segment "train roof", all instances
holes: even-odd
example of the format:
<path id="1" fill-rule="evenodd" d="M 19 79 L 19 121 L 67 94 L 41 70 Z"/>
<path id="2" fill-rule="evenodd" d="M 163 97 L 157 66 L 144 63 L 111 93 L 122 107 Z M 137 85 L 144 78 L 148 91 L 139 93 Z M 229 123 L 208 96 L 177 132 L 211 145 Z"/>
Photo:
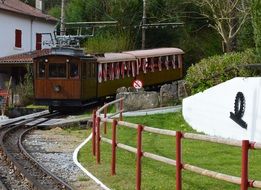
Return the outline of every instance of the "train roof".
<path id="1" fill-rule="evenodd" d="M 184 54 L 183 50 L 182 50 L 178 48 L 155 48 L 157 49 L 140 50 L 128 51 L 124 51 L 123 53 L 132 55 L 136 57 L 137 58 L 155 57 L 170 55 L 179 54 Z"/>
<path id="2" fill-rule="evenodd" d="M 83 56 L 85 55 L 83 49 L 78 48 L 66 47 L 54 47 L 51 49 L 51 53 L 49 54 L 54 55 L 60 55 L 75 56 Z"/>
<path id="3" fill-rule="evenodd" d="M 178 48 L 157 48 L 153 49 L 143 50 L 126 51 L 119 53 L 106 53 L 99 55 L 93 55 L 85 54 L 83 50 L 83 49 L 67 47 L 54 47 L 56 48 L 51 48 L 47 54 L 35 56 L 34 58 L 38 58 L 43 56 L 54 55 L 58 55 L 62 56 L 62 55 L 75 57 L 79 57 L 82 59 L 97 59 L 98 64 L 99 63 L 109 63 L 113 62 L 130 61 L 136 60 L 140 58 L 157 57 L 171 55 L 180 54 L 184 54 L 183 50 L 182 50 Z"/>
<path id="4" fill-rule="evenodd" d="M 129 61 L 136 60 L 136 57 L 134 55 L 122 53 L 105 53 L 104 56 L 100 57 L 97 57 L 97 62 L 102 63 L 118 62 L 123 61 Z"/>
<path id="5" fill-rule="evenodd" d="M 125 51 L 121 53 L 106 53 L 102 56 L 97 56 L 97 62 L 102 63 L 118 62 L 123 61 L 130 61 L 138 59 L 138 58 L 155 57 L 170 55 L 179 54 L 184 54 L 183 50 L 182 50 L 178 48 L 157 48 L 155 49 L 143 50 Z"/>

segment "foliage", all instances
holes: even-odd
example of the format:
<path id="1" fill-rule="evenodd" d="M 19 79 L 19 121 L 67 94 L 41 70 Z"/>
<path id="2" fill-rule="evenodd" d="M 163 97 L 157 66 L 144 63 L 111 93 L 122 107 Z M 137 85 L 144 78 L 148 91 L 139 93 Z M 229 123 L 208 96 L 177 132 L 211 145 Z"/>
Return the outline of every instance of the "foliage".
<path id="1" fill-rule="evenodd" d="M 203 57 L 221 53 L 222 51 L 220 39 L 215 32 L 211 31 L 208 27 L 209 24 L 205 18 L 199 15 L 200 9 L 193 4 L 183 0 L 151 0 L 147 2 L 147 23 L 183 22 L 185 26 L 171 27 L 163 27 L 146 28 L 146 48 L 163 47 L 170 46 L 179 47 L 185 50 L 188 57 L 184 58 L 189 64 L 198 60 Z M 107 27 L 103 29 L 95 29 L 95 38 L 101 38 L 100 36 L 106 36 L 110 37 L 109 33 L 112 35 L 121 34 L 123 31 L 127 33 L 132 43 L 130 44 L 131 48 L 139 49 L 141 45 L 141 30 L 140 26 L 142 17 L 142 1 L 138 0 L 106 1 L 102 0 L 72 0 L 67 1 L 66 10 L 66 21 L 93 21 L 118 20 L 118 28 L 112 27 Z M 48 12 L 59 19 L 60 12 L 60 8 L 54 7 Z M 46 4 L 50 7 L 50 2 L 46 0 Z M 117 29 L 121 27 L 121 31 Z M 206 36 L 208 37 L 206 41 Z"/>
<path id="2" fill-rule="evenodd" d="M 237 76 L 245 77 L 243 76 L 250 76 L 255 75 L 255 72 L 244 67 L 241 65 L 251 64 L 256 63 L 256 58 L 253 49 L 249 49 L 245 51 L 240 53 L 230 53 L 220 56 L 213 56 L 202 60 L 198 63 L 190 67 L 188 70 L 186 78 L 186 82 L 192 93 L 193 94 L 204 90 L 218 84 Z"/>
<path id="3" fill-rule="evenodd" d="M 194 0 L 194 3 L 200 7 L 201 7 L 201 14 L 208 19 L 209 19 L 210 22 L 209 26 L 216 30 L 222 38 L 225 44 L 225 52 L 229 52 L 233 50 L 233 48 L 232 44 L 233 40 L 240 30 L 242 26 L 245 22 L 249 14 L 249 8 L 250 10 L 249 2 L 248 0 L 244 0 L 240 1 L 236 0 L 229 0 L 225 1 L 221 0 Z"/>
<path id="4" fill-rule="evenodd" d="M 120 33 L 113 34 L 108 32 L 106 33 L 102 33 L 88 40 L 85 45 L 87 53 L 96 53 L 115 52 L 119 52 L 123 50 L 128 50 L 133 48 L 133 44 L 130 37 L 128 33 L 118 32 Z"/>
<path id="5" fill-rule="evenodd" d="M 55 6 L 53 7 L 48 10 L 48 14 L 53 16 L 58 19 L 60 19 L 61 9 L 59 6 Z"/>
<path id="6" fill-rule="evenodd" d="M 229 23 L 230 21 L 227 16 L 236 14 L 234 21 L 237 27 L 241 26 L 240 21 L 247 21 L 238 32 L 238 41 L 237 45 L 241 51 L 253 46 L 253 42 L 251 21 L 251 17 L 245 17 L 245 14 L 249 7 L 247 1 L 243 0 L 243 4 L 236 4 L 236 10 L 230 7 L 225 3 L 234 2 L 240 2 L 235 0 L 224 1 L 220 0 L 202 0 L 198 1 L 194 0 L 149 0 L 147 3 L 147 23 L 183 22 L 185 25 L 172 28 L 172 26 L 146 28 L 146 48 L 163 47 L 170 46 L 182 48 L 186 53 L 185 58 L 186 66 L 196 62 L 202 58 L 222 53 L 222 36 L 210 28 L 214 26 L 216 20 Z M 131 41 L 130 48 L 139 49 L 141 45 L 141 30 L 142 10 L 143 4 L 141 0 L 125 0 L 117 1 L 95 0 L 66 0 L 66 22 L 95 21 L 118 21 L 118 27 L 95 28 L 95 38 L 86 43 L 97 41 L 97 37 L 106 41 L 111 40 L 104 37 L 118 36 L 122 36 L 122 33 L 127 33 L 128 37 Z M 60 19 L 60 10 L 61 0 L 45 0 L 45 8 L 48 13 Z M 212 1 L 214 5 L 226 7 L 219 10 L 223 13 L 226 13 L 223 18 L 219 17 L 215 20 L 210 8 L 201 2 Z M 90 34 L 89 30 L 83 30 Z M 75 34 L 76 29 L 71 31 Z M 235 30 L 230 34 L 234 35 Z M 228 32 L 228 27 L 224 27 Z M 208 14 L 209 18 L 204 17 Z M 241 7 L 241 5 L 248 5 Z M 33 3 L 35 1 L 29 1 Z M 120 49 L 116 47 L 114 49 Z"/>
<path id="7" fill-rule="evenodd" d="M 254 31 L 255 37 L 256 50 L 258 58 L 258 61 L 261 61 L 261 18 L 261 0 L 252 0 L 252 19 Z"/>
<path id="8" fill-rule="evenodd" d="M 50 12 L 48 11 L 54 7 L 62 5 L 61 4 L 61 0 L 44 0 L 43 2 L 42 0 L 43 6 L 43 11 L 46 12 Z M 23 2 L 28 4 L 33 7 L 35 7 L 35 2 L 37 1 L 33 0 L 22 0 Z"/>
<path id="9" fill-rule="evenodd" d="M 128 152 L 117 147 L 116 172 L 115 176 L 110 176 L 111 154 L 111 145 L 101 141 L 101 164 L 96 164 L 96 160 L 91 151 L 91 141 L 80 150 L 79 160 L 85 168 L 106 184 L 109 188 L 117 190 L 126 190 L 135 189 L 135 154 Z M 184 139 L 182 141 L 182 162 L 191 164 L 203 168 L 230 175 L 239 176 L 241 155 L 240 148 L 220 144 Z M 142 178 L 141 189 L 152 190 L 162 190 L 175 189 L 175 166 L 171 166 L 157 161 L 142 157 Z M 188 132 L 196 132 L 186 124 L 181 113 L 176 113 L 162 114 L 128 118 L 124 118 L 124 121 L 128 121 L 162 129 L 177 130 Z M 149 152 L 175 160 L 175 137 L 161 135 L 157 135 L 143 131 L 142 136 L 142 151 Z M 223 189 L 228 190 L 232 190 L 239 189 L 239 186 L 196 174 L 184 170 L 182 173 L 182 189 L 187 190 L 219 190 Z M 117 129 L 117 142 L 131 146 L 136 147 L 137 131 L 133 129 L 119 126 Z M 261 155 L 260 151 L 250 153 L 249 162 L 250 160 L 249 176 L 254 179 L 261 179 L 260 170 L 260 161 Z M 107 135 L 101 134 L 107 138 L 111 138 L 111 128 L 108 124 Z"/>
<path id="10" fill-rule="evenodd" d="M 26 108 L 31 109 L 46 109 L 47 111 L 48 107 L 49 106 L 39 105 L 29 104 L 31 105 L 27 105 Z"/>
<path id="11" fill-rule="evenodd" d="M 237 38 L 236 37 L 237 44 L 237 48 L 235 48 L 239 51 L 243 51 L 250 48 L 254 48 L 255 46 L 254 38 L 254 34 L 253 30 L 252 21 L 251 17 L 248 17 L 245 24 L 244 24 L 239 32 Z"/>
<path id="12" fill-rule="evenodd" d="M 19 93 L 19 97 L 21 105 L 25 106 L 33 103 L 34 92 L 33 91 L 33 79 L 31 70 L 31 66 L 27 65 L 27 72 L 24 78 L 24 80 L 19 83 L 15 90 L 18 95 Z"/>
<path id="13" fill-rule="evenodd" d="M 67 21 L 78 21 L 76 22 L 83 21 L 101 21 L 105 19 L 108 20 L 108 13 L 110 6 L 110 1 L 98 0 L 87 0 L 89 1 L 83 0 L 72 0 L 68 2 L 66 10 L 66 15 Z"/>

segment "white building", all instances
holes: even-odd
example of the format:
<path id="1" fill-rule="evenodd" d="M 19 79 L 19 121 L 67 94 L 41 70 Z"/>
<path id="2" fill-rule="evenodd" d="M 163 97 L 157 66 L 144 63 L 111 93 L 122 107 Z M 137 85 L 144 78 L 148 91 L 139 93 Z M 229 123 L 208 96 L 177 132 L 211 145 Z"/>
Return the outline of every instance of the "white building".
<path id="1" fill-rule="evenodd" d="M 19 0 L 1 0 L 0 3 L 0 57 L 3 57 L 15 54 L 18 54 L 35 50 L 38 50 L 51 47 L 44 42 L 50 41 L 51 39 L 50 33 L 53 35 L 57 21 L 55 18 L 45 14 L 40 10 L 30 6 L 24 3 Z M 36 0 L 36 5 L 41 5 L 41 0 Z"/>

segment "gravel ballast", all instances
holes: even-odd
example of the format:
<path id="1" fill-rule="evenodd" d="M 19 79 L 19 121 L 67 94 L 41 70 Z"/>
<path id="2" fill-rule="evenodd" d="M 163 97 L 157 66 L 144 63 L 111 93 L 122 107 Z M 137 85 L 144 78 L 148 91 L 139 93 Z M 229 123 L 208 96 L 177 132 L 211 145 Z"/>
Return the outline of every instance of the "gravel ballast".
<path id="1" fill-rule="evenodd" d="M 28 134 L 23 142 L 23 143 L 28 151 L 33 157 L 50 171 L 71 185 L 77 190 L 81 190 L 85 189 L 92 190 L 99 190 L 103 189 L 99 186 L 91 179 L 83 173 L 73 161 L 73 154 L 74 150 L 84 139 L 70 133 L 67 133 L 62 129 L 58 127 L 48 130 L 35 130 Z"/>

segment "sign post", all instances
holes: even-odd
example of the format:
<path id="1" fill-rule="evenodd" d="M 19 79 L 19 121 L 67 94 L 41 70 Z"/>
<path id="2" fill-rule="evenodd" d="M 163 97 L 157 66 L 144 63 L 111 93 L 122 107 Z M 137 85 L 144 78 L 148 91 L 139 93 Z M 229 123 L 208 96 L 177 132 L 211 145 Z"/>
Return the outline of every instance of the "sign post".
<path id="1" fill-rule="evenodd" d="M 136 89 L 141 89 L 143 86 L 143 82 L 140 80 L 137 79 L 133 81 L 132 86 Z"/>

